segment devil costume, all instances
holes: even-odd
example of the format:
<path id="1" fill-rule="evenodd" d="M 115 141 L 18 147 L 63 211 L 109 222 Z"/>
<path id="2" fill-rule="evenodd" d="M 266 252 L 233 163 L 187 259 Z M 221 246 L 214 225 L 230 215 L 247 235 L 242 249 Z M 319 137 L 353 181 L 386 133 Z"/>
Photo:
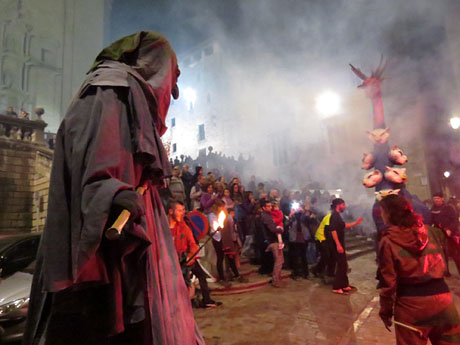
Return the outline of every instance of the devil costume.
<path id="1" fill-rule="evenodd" d="M 179 74 L 175 53 L 163 36 L 149 32 L 141 32 L 121 39 L 102 51 L 69 108 L 58 132 L 50 185 L 47 223 L 42 237 L 32 289 L 24 344 L 86 344 L 126 344 L 185 345 L 205 344 L 196 326 L 169 228 L 157 189 L 164 176 L 170 176 L 170 167 L 160 137 L 166 129 L 165 122 L 171 95 L 178 97 L 176 82 Z M 133 216 L 124 229 L 120 239 L 111 242 L 104 237 L 104 231 L 113 221 L 122 209 L 128 209 Z M 142 197 L 134 191 L 136 187 L 145 184 L 148 189 Z"/>

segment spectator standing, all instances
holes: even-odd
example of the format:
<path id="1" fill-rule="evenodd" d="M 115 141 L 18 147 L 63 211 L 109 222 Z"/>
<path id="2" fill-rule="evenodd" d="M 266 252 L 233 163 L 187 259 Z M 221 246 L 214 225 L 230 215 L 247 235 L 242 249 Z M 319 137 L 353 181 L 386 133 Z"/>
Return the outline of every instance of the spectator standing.
<path id="1" fill-rule="evenodd" d="M 249 191 L 253 192 L 253 194 L 256 190 L 256 179 L 255 175 L 252 175 L 250 178 L 250 180 L 247 186 L 246 190 Z"/>
<path id="2" fill-rule="evenodd" d="M 181 178 L 184 185 L 186 197 L 186 207 L 188 210 L 192 209 L 190 199 L 190 193 L 193 186 L 193 175 L 189 172 L 190 169 L 188 164 L 184 164 L 182 170 Z"/>
<path id="3" fill-rule="evenodd" d="M 261 221 L 264 228 L 265 236 L 269 243 L 266 251 L 271 251 L 273 255 L 274 261 L 272 276 L 272 286 L 279 288 L 283 286 L 281 282 L 281 272 L 284 261 L 283 251 L 284 245 L 281 239 L 281 235 L 283 231 L 282 228 L 277 227 L 271 215 L 272 206 L 271 203 L 266 200 L 262 200 L 260 204 L 262 208 Z"/>
<path id="4" fill-rule="evenodd" d="M 454 261 L 458 272 L 460 275 L 460 236 L 459 221 L 455 209 L 450 205 L 445 203 L 443 193 L 435 193 L 432 198 L 433 202 L 433 206 L 431 209 L 432 222 L 434 226 L 440 228 L 446 234 L 445 239 L 441 245 L 443 249 L 446 260 L 446 276 L 450 276 L 448 265 L 448 258 L 451 257 Z"/>
<path id="5" fill-rule="evenodd" d="M 225 204 L 227 209 L 233 208 L 231 209 L 233 209 L 235 205 L 234 204 L 233 200 L 231 198 L 230 193 L 231 195 L 230 190 L 229 188 L 225 188 L 224 191 L 222 199 L 223 200 Z"/>
<path id="6" fill-rule="evenodd" d="M 265 189 L 265 185 L 262 183 L 258 183 L 256 190 L 255 189 L 254 194 L 256 199 L 260 199 L 262 194 L 263 194 L 267 193 Z"/>
<path id="7" fill-rule="evenodd" d="M 168 187 L 171 195 L 175 200 L 180 201 L 180 202 L 185 204 L 186 199 L 185 188 L 180 176 L 181 171 L 179 166 L 175 166 L 172 170 L 172 176 L 169 181 L 168 183 Z"/>
<path id="8" fill-rule="evenodd" d="M 286 189 L 286 190 L 283 191 L 283 195 L 280 201 L 280 208 L 284 215 L 287 217 L 290 215 L 291 209 L 292 198 L 291 195 L 292 195 L 291 191 L 290 191 Z"/>
<path id="9" fill-rule="evenodd" d="M 316 266 L 312 270 L 315 277 L 322 277 L 324 273 L 325 267 L 330 267 L 330 271 L 328 272 L 328 276 L 333 277 L 335 272 L 334 271 L 335 267 L 329 263 L 331 259 L 331 254 L 329 249 L 330 247 L 325 234 L 325 227 L 329 226 L 331 214 L 330 212 L 325 216 L 324 216 L 316 231 L 315 238 L 320 254 L 320 259 Z"/>
<path id="10" fill-rule="evenodd" d="M 204 171 L 202 167 L 200 166 L 196 166 L 195 169 L 195 174 L 193 176 L 192 185 L 196 185 L 200 179 L 200 176 L 202 176 Z"/>
<path id="11" fill-rule="evenodd" d="M 307 258 L 307 244 L 311 237 L 309 230 L 305 222 L 304 215 L 304 211 L 300 208 L 291 211 L 289 226 L 289 250 L 292 268 L 293 270 L 291 277 L 292 279 L 296 280 L 300 277 L 308 280 L 309 272 Z"/>
<path id="12" fill-rule="evenodd" d="M 193 186 L 190 193 L 191 207 L 193 209 L 199 209 L 201 204 L 200 203 L 201 197 L 204 192 L 204 188 L 206 187 L 206 178 L 202 175 L 200 175 L 199 178 L 198 182 Z"/>
<path id="13" fill-rule="evenodd" d="M 329 227 L 332 239 L 335 246 L 333 253 L 336 263 L 336 271 L 333 286 L 333 292 L 339 294 L 344 294 L 352 289 L 349 285 L 348 277 L 347 275 L 348 267 L 345 249 L 345 229 L 350 228 L 361 223 L 363 219 L 358 217 L 358 220 L 352 223 L 345 223 L 339 214 L 343 213 L 346 207 L 344 200 L 336 197 L 332 202 L 331 206 L 332 210 Z"/>
<path id="14" fill-rule="evenodd" d="M 252 235 L 254 232 L 255 223 L 254 225 L 255 217 L 255 201 L 253 197 L 253 193 L 249 191 L 245 191 L 244 196 L 243 203 L 239 206 L 241 217 L 239 221 L 242 237 L 243 243 L 247 235 Z"/>
<path id="15" fill-rule="evenodd" d="M 15 112 L 13 107 L 9 106 L 7 109 L 6 115 L 8 116 L 17 117 L 18 117 L 17 113 Z"/>
<path id="16" fill-rule="evenodd" d="M 233 183 L 231 186 L 230 190 L 231 192 L 231 198 L 235 204 L 236 205 L 238 205 L 242 203 L 243 201 L 243 196 L 240 187 L 241 186 L 237 183 Z"/>
<path id="17" fill-rule="evenodd" d="M 213 185 L 211 184 L 207 184 L 206 187 L 206 192 L 202 193 L 200 200 L 200 208 L 204 214 L 208 215 L 208 214 L 212 212 L 212 208 L 217 198 L 217 194 L 213 191 Z"/>

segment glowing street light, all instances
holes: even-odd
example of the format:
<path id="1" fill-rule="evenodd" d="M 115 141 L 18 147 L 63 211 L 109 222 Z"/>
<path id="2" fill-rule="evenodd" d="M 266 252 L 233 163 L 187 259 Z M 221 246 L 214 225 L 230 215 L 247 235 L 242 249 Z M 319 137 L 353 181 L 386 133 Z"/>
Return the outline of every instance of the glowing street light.
<path id="1" fill-rule="evenodd" d="M 193 109 L 196 99 L 196 91 L 192 88 L 188 87 L 183 90 L 183 94 L 186 101 L 188 110 L 189 110 Z"/>
<path id="2" fill-rule="evenodd" d="M 340 111 L 340 107 L 341 103 L 340 96 L 336 93 L 332 91 L 327 91 L 322 93 L 316 97 L 316 110 L 324 116 L 329 116 L 336 115 Z"/>
<path id="3" fill-rule="evenodd" d="M 447 178 L 449 178 L 451 174 L 449 171 L 445 171 L 444 173 L 444 177 Z"/>
<path id="4" fill-rule="evenodd" d="M 450 125 L 452 128 L 456 130 L 457 129 L 460 127 L 460 117 L 456 116 L 455 116 L 450 119 Z"/>

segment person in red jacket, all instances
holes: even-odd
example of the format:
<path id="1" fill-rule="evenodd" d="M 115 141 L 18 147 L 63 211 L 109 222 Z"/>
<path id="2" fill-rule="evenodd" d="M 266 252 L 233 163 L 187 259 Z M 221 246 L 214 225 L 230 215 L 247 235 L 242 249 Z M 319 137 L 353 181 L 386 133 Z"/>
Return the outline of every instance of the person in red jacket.
<path id="1" fill-rule="evenodd" d="M 201 307 L 208 308 L 221 305 L 223 303 L 211 300 L 209 289 L 206 278 L 207 278 L 206 274 L 200 265 L 197 261 L 197 254 L 199 247 L 196 242 L 191 229 L 187 225 L 184 220 L 185 212 L 185 208 L 184 203 L 173 199 L 169 204 L 168 211 L 168 219 L 171 232 L 175 248 L 182 267 L 185 266 L 189 267 L 192 273 L 198 278 L 203 299 L 201 303 Z"/>
<path id="2" fill-rule="evenodd" d="M 398 345 L 412 345 L 427 344 L 428 339 L 435 345 L 460 344 L 460 318 L 455 306 L 449 289 L 443 278 L 445 264 L 443 260 L 442 250 L 430 229 L 424 226 L 421 217 L 415 213 L 409 201 L 402 196 L 396 195 L 389 195 L 380 201 L 383 219 L 388 228 L 383 232 L 379 247 L 379 268 L 381 273 L 380 282 L 380 310 L 379 314 L 388 330 L 392 323 L 392 316 L 396 321 L 418 329 L 421 333 L 411 330 L 406 327 L 396 324 L 396 339 Z"/>
<path id="3" fill-rule="evenodd" d="M 278 202 L 275 200 L 274 199 L 271 203 L 272 205 L 272 209 L 270 213 L 276 226 L 279 227 L 284 230 L 284 225 L 283 221 L 284 219 L 284 215 L 282 211 L 279 208 Z"/>

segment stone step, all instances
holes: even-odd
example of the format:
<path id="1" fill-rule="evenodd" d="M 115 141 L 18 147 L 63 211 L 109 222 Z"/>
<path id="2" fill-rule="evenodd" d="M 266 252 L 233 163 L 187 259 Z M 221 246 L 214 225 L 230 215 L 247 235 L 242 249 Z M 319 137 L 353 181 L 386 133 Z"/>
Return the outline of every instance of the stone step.
<path id="1" fill-rule="evenodd" d="M 370 240 L 366 240 L 364 241 L 360 241 L 346 242 L 346 248 L 351 250 L 352 249 L 357 249 L 361 248 L 363 249 L 370 248 L 374 248 L 375 246 L 375 245 L 374 241 Z"/>
<path id="2" fill-rule="evenodd" d="M 266 275 L 250 275 L 249 282 L 245 283 L 233 282 L 231 286 L 227 288 L 223 287 L 216 283 L 208 283 L 210 291 L 213 293 L 211 294 L 217 296 L 219 295 L 223 295 L 238 294 L 253 291 L 261 288 L 270 284 L 271 277 Z M 282 280 L 288 278 L 292 275 L 290 271 L 283 270 L 281 276 Z M 257 266 L 256 269 L 257 272 Z"/>
<path id="3" fill-rule="evenodd" d="M 361 248 L 349 250 L 347 247 L 347 258 L 348 260 L 352 260 L 358 257 L 365 255 L 369 253 L 375 252 L 375 248 L 373 247 L 364 247 L 366 248 Z"/>

